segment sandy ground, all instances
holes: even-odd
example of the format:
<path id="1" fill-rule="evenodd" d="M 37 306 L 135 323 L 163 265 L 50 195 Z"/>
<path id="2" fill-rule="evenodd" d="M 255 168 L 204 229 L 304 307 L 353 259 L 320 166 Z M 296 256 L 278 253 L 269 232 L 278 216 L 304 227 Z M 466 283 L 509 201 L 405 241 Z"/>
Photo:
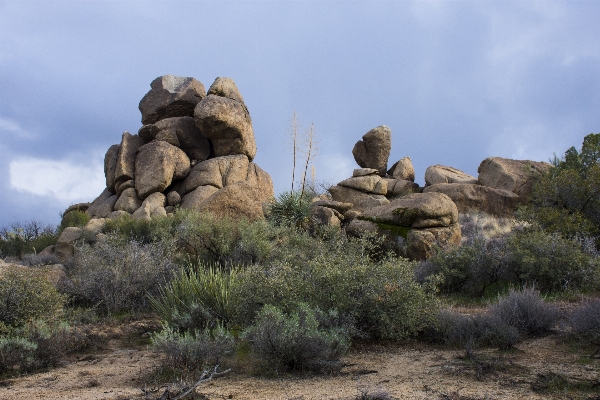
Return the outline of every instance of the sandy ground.
<path id="1" fill-rule="evenodd" d="M 600 359 L 587 359 L 582 351 L 574 351 L 574 345 L 561 343 L 559 334 L 543 338 L 529 340 L 518 345 L 515 351 L 502 355 L 495 371 L 485 374 L 482 380 L 477 379 L 475 366 L 460 358 L 458 352 L 419 343 L 396 347 L 367 346 L 351 351 L 343 360 L 346 365 L 338 375 L 319 377 L 301 377 L 290 375 L 274 378 L 261 378 L 235 370 L 197 388 L 197 399 L 281 399 L 285 400 L 332 399 L 356 399 L 361 392 L 384 390 L 397 399 L 533 399 L 562 398 L 600 399 Z M 165 389 L 148 385 L 148 374 L 159 362 L 157 355 L 144 347 L 131 342 L 131 335 L 142 334 L 145 322 L 133 322 L 125 325 L 106 327 L 104 347 L 92 353 L 71 358 L 64 366 L 45 372 L 13 378 L 0 383 L 0 399 L 144 399 L 142 389 L 153 390 L 152 398 L 158 398 Z M 537 392 L 532 389 L 543 377 L 557 374 L 573 383 L 586 385 L 586 391 L 565 391 L 561 389 L 550 392 Z M 489 360 L 497 360 L 500 353 L 491 349 L 481 353 Z"/>

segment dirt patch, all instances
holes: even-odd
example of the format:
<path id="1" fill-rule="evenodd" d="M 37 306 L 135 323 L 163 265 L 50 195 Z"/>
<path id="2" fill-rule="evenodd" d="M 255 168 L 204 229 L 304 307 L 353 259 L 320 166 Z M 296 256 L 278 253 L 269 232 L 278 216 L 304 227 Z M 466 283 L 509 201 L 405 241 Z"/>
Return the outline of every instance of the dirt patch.
<path id="1" fill-rule="evenodd" d="M 338 375 L 313 377 L 288 375 L 268 378 L 257 377 L 237 370 L 198 387 L 196 391 L 207 399 L 355 399 L 360 393 L 388 392 L 393 398 L 406 399 L 560 399 L 593 399 L 600 395 L 600 359 L 588 359 L 589 349 L 563 342 L 561 334 L 528 340 L 518 345 L 516 350 L 504 354 L 491 349 L 479 352 L 481 365 L 461 357 L 459 352 L 418 343 L 401 346 L 378 346 L 370 345 L 357 347 L 343 359 L 345 366 Z M 6 380 L 0 385 L 0 399 L 144 399 L 142 389 L 153 389 L 157 397 L 165 388 L 147 386 L 148 373 L 160 363 L 157 355 L 145 347 L 146 332 L 156 327 L 156 321 L 134 321 L 114 325 L 96 326 L 94 333 L 105 340 L 104 344 L 88 354 L 81 354 L 68 360 L 64 366 L 50 371 Z"/>

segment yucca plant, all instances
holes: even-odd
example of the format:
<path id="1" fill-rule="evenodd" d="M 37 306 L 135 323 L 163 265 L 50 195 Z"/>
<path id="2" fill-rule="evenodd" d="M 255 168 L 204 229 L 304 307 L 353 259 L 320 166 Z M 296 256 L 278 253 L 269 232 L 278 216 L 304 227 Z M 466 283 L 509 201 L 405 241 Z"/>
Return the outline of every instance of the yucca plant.
<path id="1" fill-rule="evenodd" d="M 240 270 L 236 265 L 225 270 L 216 264 L 200 264 L 197 268 L 190 265 L 184 269 L 172 280 L 159 290 L 158 297 L 149 296 L 149 300 L 152 307 L 169 326 L 182 330 L 197 329 L 202 329 L 215 326 L 219 323 L 228 322 L 230 318 L 229 305 L 229 298 L 230 288 L 235 282 Z"/>
<path id="2" fill-rule="evenodd" d="M 305 191 L 303 192 L 297 191 L 291 192 L 283 192 L 270 202 L 268 207 L 269 213 L 269 220 L 278 226 L 283 226 L 294 227 L 298 229 L 305 230 L 309 229 L 313 223 L 311 204 L 312 193 Z"/>

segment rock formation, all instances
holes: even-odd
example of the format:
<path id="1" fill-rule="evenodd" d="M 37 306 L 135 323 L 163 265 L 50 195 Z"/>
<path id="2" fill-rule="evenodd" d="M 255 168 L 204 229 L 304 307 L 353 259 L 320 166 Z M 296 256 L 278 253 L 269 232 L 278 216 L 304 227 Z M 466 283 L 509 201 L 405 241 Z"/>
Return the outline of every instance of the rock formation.
<path id="1" fill-rule="evenodd" d="M 271 176 L 252 161 L 257 153 L 250 114 L 236 85 L 230 78 L 217 78 L 206 94 L 202 83 L 193 78 L 166 75 L 153 80 L 150 90 L 139 103 L 143 125 L 136 134 L 123 133 L 120 144 L 112 145 L 106 153 L 104 166 L 107 188 L 85 209 L 93 221 L 128 214 L 137 219 L 147 219 L 172 213 L 175 207 L 208 211 L 218 214 L 255 219 L 264 217 L 262 204 L 274 196 Z M 67 257 L 75 241 L 79 239 L 76 230 L 70 229 L 60 241 L 57 250 Z"/>
<path id="2" fill-rule="evenodd" d="M 356 162 L 362 168 L 371 168 L 376 169 L 381 176 L 385 176 L 387 169 L 387 164 L 391 149 L 391 131 L 389 127 L 383 125 L 370 130 L 355 145 L 352 151 Z"/>

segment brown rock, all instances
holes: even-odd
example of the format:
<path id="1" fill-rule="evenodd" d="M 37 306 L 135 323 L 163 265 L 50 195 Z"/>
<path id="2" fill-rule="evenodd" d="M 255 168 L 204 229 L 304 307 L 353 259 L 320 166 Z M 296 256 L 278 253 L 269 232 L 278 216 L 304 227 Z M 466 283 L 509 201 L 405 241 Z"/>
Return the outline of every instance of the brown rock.
<path id="1" fill-rule="evenodd" d="M 205 89 L 203 84 L 195 79 L 190 77 L 181 77 L 170 75 L 167 75 L 156 78 L 151 84 L 151 89 L 142 99 L 139 105 L 139 109 L 142 115 L 142 122 L 144 125 L 149 124 L 153 124 L 164 118 L 186 116 L 193 116 L 194 107 L 205 97 Z"/>
<path id="2" fill-rule="evenodd" d="M 149 124 L 147 125 L 143 125 L 138 131 L 138 136 L 139 136 L 143 139 L 145 143 L 148 143 L 154 140 L 158 132 L 158 128 L 153 124 Z"/>
<path id="3" fill-rule="evenodd" d="M 180 148 L 188 155 L 191 160 L 203 161 L 209 158 L 210 152 L 210 145 L 209 140 L 202 135 L 193 118 L 189 117 L 175 117 L 163 119 L 154 125 L 157 129 L 155 140 L 163 140 L 175 146 Z"/>
<path id="4" fill-rule="evenodd" d="M 230 156 L 217 157 L 199 163 L 194 166 L 187 177 L 179 187 L 178 191 L 181 195 L 185 195 L 200 186 L 211 185 L 217 188 L 221 188 L 240 181 L 246 180 L 248 174 L 249 164 L 248 158 L 244 155 L 232 155 Z"/>
<path id="5" fill-rule="evenodd" d="M 386 195 L 388 190 L 387 182 L 378 175 L 370 175 L 366 176 L 362 176 L 349 178 L 337 184 L 340 186 L 347 187 L 359 190 L 368 193 L 378 194 L 382 195 Z"/>
<path id="6" fill-rule="evenodd" d="M 105 188 L 103 192 L 92 202 L 86 211 L 87 215 L 94 216 L 98 207 L 106 200 L 113 195 L 112 194 L 108 189 L 109 188 Z M 67 214 L 65 213 L 71 210 L 69 210 L 64 213 Z"/>
<path id="7" fill-rule="evenodd" d="M 78 240 L 82 238 L 83 234 L 82 228 L 76 227 L 66 227 L 63 231 L 59 237 L 56 244 L 54 249 L 54 253 L 60 262 L 64 264 L 65 263 L 72 259 L 75 249 L 74 245 Z"/>
<path id="8" fill-rule="evenodd" d="M 242 218 L 250 220 L 264 219 L 263 204 L 272 198 L 262 190 L 247 181 L 242 181 L 221 189 L 204 201 L 198 208 L 200 211 L 212 213 L 218 217 L 229 216 L 238 219 Z"/>
<path id="9" fill-rule="evenodd" d="M 129 188 L 134 188 L 135 186 L 135 181 L 133 180 L 128 180 L 126 181 L 125 181 L 117 183 L 116 188 L 117 195 L 120 196 L 123 192 L 124 191 Z"/>
<path id="10" fill-rule="evenodd" d="M 176 191 L 172 191 L 167 194 L 167 204 L 170 206 L 175 206 L 181 202 L 181 198 L 180 194 Z"/>
<path id="11" fill-rule="evenodd" d="M 253 187 L 259 189 L 262 193 L 261 197 L 264 199 L 263 203 L 269 200 L 274 197 L 274 190 L 271 176 L 267 172 L 262 169 L 256 164 L 251 162 L 249 165 L 246 180 L 247 183 Z"/>
<path id="12" fill-rule="evenodd" d="M 118 196 L 116 195 L 112 195 L 109 197 L 96 208 L 94 212 L 91 216 L 99 218 L 104 218 L 108 216 L 113 210 L 114 212 L 114 206 L 118 198 Z"/>
<path id="13" fill-rule="evenodd" d="M 124 132 L 122 136 L 122 141 L 118 152 L 115 173 L 115 182 L 120 182 L 134 179 L 135 165 L 136 154 L 138 150 L 144 143 L 143 139 L 136 135 L 132 135 L 128 132 Z"/>
<path id="14" fill-rule="evenodd" d="M 212 94 L 218 96 L 227 98 L 239 101 L 243 103 L 244 101 L 242 96 L 237 87 L 235 83 L 231 78 L 223 77 L 217 77 L 209 89 L 208 95 Z"/>
<path id="15" fill-rule="evenodd" d="M 219 189 L 214 186 L 210 185 L 206 185 L 204 186 L 200 186 L 195 189 L 189 193 L 184 195 L 181 201 L 181 209 L 199 209 L 203 202 L 217 192 Z"/>
<path id="16" fill-rule="evenodd" d="M 334 186 L 328 189 L 334 201 L 349 203 L 353 204 L 353 210 L 361 211 L 387 204 L 389 204 L 389 200 L 384 195 L 371 194 L 347 187 L 339 186 Z"/>
<path id="17" fill-rule="evenodd" d="M 335 210 L 342 214 L 344 214 L 351 209 L 352 209 L 353 205 L 354 204 L 330 200 L 320 200 L 312 202 L 312 205 L 315 206 L 330 208 Z"/>
<path id="18" fill-rule="evenodd" d="M 116 144 L 111 146 L 108 150 L 105 155 L 104 162 L 104 170 L 106 182 L 106 186 L 111 193 L 116 193 L 115 186 L 115 175 L 116 171 L 117 161 L 120 145 Z"/>
<path id="19" fill-rule="evenodd" d="M 134 219 L 149 220 L 153 217 L 162 215 L 166 216 L 166 211 L 165 213 L 164 207 L 166 204 L 166 198 L 163 193 L 156 192 L 149 195 L 142 203 L 141 207 L 136 210 L 132 215 Z"/>
<path id="20" fill-rule="evenodd" d="M 447 227 L 441 227 L 425 229 L 412 229 L 407 232 L 407 257 L 413 260 L 424 260 L 432 256 L 436 248 L 441 247 L 445 247 L 451 245 L 459 245 L 461 240 L 461 230 L 458 223 L 454 223 Z"/>
<path id="21" fill-rule="evenodd" d="M 417 193 L 408 195 L 394 200 L 388 204 L 367 210 L 362 214 L 361 219 L 365 219 L 380 223 L 391 225 L 418 228 L 443 227 L 458 222 L 458 211 L 456 206 L 449 197 L 444 194 L 432 192 L 430 193 Z"/>
<path id="22" fill-rule="evenodd" d="M 530 201 L 534 183 L 545 173 L 552 167 L 549 163 L 526 160 L 515 160 L 496 157 L 484 159 L 478 168 L 479 178 L 479 184 L 497 189 L 506 190 L 514 193 L 518 195 L 523 203 L 527 205 Z"/>
<path id="23" fill-rule="evenodd" d="M 435 165 L 427 168 L 425 175 L 426 186 L 428 186 L 440 183 L 463 183 L 476 184 L 478 179 L 455 168 L 441 165 Z"/>
<path id="24" fill-rule="evenodd" d="M 87 224 L 85 226 L 85 230 L 90 233 L 95 234 L 100 233 L 104 227 L 106 223 L 106 219 L 104 218 L 94 218 L 89 220 Z"/>
<path id="25" fill-rule="evenodd" d="M 256 145 L 250 115 L 244 103 L 240 101 L 235 100 L 210 94 L 197 105 L 194 111 L 195 121 L 203 136 L 210 140 L 213 145 L 214 153 L 216 157 L 239 154 L 245 154 L 251 161 L 256 153 Z"/>
<path id="26" fill-rule="evenodd" d="M 318 206 L 313 206 L 311 210 L 312 216 L 320 225 L 336 227 L 340 228 L 341 224 L 341 220 L 343 220 L 343 216 L 335 210 L 330 208 Z"/>
<path id="27" fill-rule="evenodd" d="M 425 188 L 423 192 L 436 192 L 446 194 L 456 205 L 459 213 L 466 213 L 474 209 L 499 217 L 512 217 L 520 203 L 520 197 L 513 192 L 472 184 L 450 184 L 440 183 Z"/>
<path id="28" fill-rule="evenodd" d="M 386 196 L 391 197 L 396 197 L 403 196 L 414 193 L 420 193 L 421 191 L 419 185 L 411 181 L 399 179 L 385 179 L 387 182 L 387 192 Z"/>
<path id="29" fill-rule="evenodd" d="M 395 179 L 397 179 L 414 182 L 415 178 L 415 173 L 413 165 L 410 157 L 405 157 L 398 161 L 388 170 L 387 174 L 391 176 Z"/>
<path id="30" fill-rule="evenodd" d="M 375 169 L 371 168 L 361 168 L 357 169 L 353 169 L 353 177 L 357 177 L 373 175 L 378 175 L 379 171 Z"/>
<path id="31" fill-rule="evenodd" d="M 372 168 L 378 170 L 381 176 L 385 176 L 387 169 L 387 164 L 391 149 L 391 131 L 387 126 L 383 125 L 368 131 L 355 145 L 352 152 L 357 163 L 362 168 Z"/>
<path id="32" fill-rule="evenodd" d="M 114 211 L 125 211 L 131 213 L 135 212 L 142 205 L 142 201 L 138 197 L 135 188 L 129 187 L 122 192 L 114 206 Z"/>
<path id="33" fill-rule="evenodd" d="M 190 170 L 190 161 L 186 154 L 178 148 L 162 141 L 156 141 L 145 145 L 140 148 L 135 161 L 136 178 L 135 181 L 135 188 L 140 199 L 144 199 L 150 194 L 156 192 L 161 192 L 169 186 L 174 179 L 180 179 L 186 176 Z"/>

